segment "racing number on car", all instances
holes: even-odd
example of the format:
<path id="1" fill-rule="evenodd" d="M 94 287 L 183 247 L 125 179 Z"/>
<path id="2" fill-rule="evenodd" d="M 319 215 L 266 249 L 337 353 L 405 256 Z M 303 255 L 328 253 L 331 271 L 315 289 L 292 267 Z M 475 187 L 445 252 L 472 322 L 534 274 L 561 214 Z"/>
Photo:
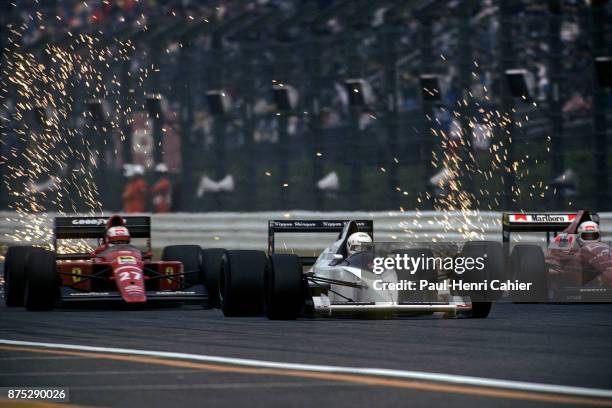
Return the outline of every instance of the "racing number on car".
<path id="1" fill-rule="evenodd" d="M 140 272 L 134 271 L 125 271 L 127 272 L 123 272 L 119 273 L 119 280 L 121 281 L 130 280 L 128 279 L 136 280 L 140 280 L 142 276 Z"/>
<path id="2" fill-rule="evenodd" d="M 168 276 L 167 281 L 168 283 L 172 283 L 172 276 L 174 273 L 174 271 L 173 267 L 169 266 L 168 265 L 165 269 L 165 274 Z"/>
<path id="3" fill-rule="evenodd" d="M 73 282 L 76 283 L 80 282 L 82 279 L 80 276 L 81 274 L 82 276 L 82 271 L 80 267 L 73 267 L 71 271 Z M 75 275 L 79 275 L 79 276 L 75 276 Z"/>

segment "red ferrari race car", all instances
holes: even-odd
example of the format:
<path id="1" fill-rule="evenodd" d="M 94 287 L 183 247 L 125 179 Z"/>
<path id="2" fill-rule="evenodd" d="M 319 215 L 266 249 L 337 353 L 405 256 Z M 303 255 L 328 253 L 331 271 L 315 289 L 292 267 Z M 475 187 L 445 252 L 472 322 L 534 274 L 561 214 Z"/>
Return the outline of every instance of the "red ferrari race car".
<path id="1" fill-rule="evenodd" d="M 514 245 L 508 263 L 510 273 L 518 280 L 533 282 L 533 289 L 514 298 L 520 301 L 599 302 L 612 302 L 612 267 L 611 242 L 602 242 L 599 229 L 599 215 L 582 210 L 575 213 L 554 214 L 550 213 L 503 214 L 503 242 L 508 255 L 510 250 L 510 232 L 547 232 L 547 247 L 544 251 L 540 245 L 520 244 Z"/>
<path id="2" fill-rule="evenodd" d="M 60 305 L 75 302 L 114 301 L 118 303 L 138 305 L 159 301 L 172 301 L 177 302 L 192 301 L 207 305 L 208 293 L 205 280 L 202 249 L 196 245 L 176 245 L 163 248 L 162 261 L 153 261 L 150 241 L 151 231 L 150 216 L 123 217 L 115 215 L 108 219 L 96 217 L 57 217 L 54 222 L 54 251 L 32 246 L 15 246 L 8 249 L 5 262 L 5 279 L 4 292 L 6 305 L 10 307 L 24 306 L 29 310 L 50 310 Z M 66 239 L 98 239 L 98 248 L 91 253 L 59 253 L 59 240 Z M 145 240 L 144 250 L 134 245 L 131 240 Z"/>

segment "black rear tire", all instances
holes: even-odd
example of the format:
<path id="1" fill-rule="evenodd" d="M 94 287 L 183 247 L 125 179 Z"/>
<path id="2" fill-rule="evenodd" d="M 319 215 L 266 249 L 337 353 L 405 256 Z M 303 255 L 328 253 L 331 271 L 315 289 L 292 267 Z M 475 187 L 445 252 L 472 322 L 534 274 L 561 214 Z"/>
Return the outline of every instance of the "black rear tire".
<path id="1" fill-rule="evenodd" d="M 44 311 L 51 310 L 56 306 L 60 296 L 60 286 L 59 277 L 57 273 L 56 257 L 54 252 L 40 248 L 32 248 L 28 253 L 26 264 L 26 274 L 27 278 L 24 294 L 24 304 L 27 310 L 34 311 Z"/>
<path id="2" fill-rule="evenodd" d="M 295 320 L 301 313 L 305 304 L 304 286 L 302 265 L 298 256 L 290 254 L 277 254 L 271 256 L 267 271 L 265 288 L 266 292 L 266 303 L 265 308 L 267 317 L 272 320 Z"/>
<path id="3" fill-rule="evenodd" d="M 527 292 L 516 291 L 511 294 L 513 301 L 518 303 L 523 302 L 548 302 L 548 291 L 547 272 L 544 254 L 540 246 L 536 245 L 527 245 L 523 244 L 514 246 L 510 259 L 510 263 L 512 278 L 524 282 L 532 282 L 531 289 Z"/>
<path id="4" fill-rule="evenodd" d="M 492 307 L 492 302 L 473 302 L 472 304 L 472 308 L 469 317 L 472 318 L 487 318 L 489 314 Z"/>
<path id="5" fill-rule="evenodd" d="M 24 295 L 26 280 L 26 275 L 25 271 L 27 254 L 34 247 L 28 246 L 14 246 L 8 248 L 5 259 L 4 270 L 4 296 L 6 307 L 20 307 L 24 305 Z"/>
<path id="6" fill-rule="evenodd" d="M 187 287 L 197 284 L 204 283 L 204 278 L 203 274 L 202 261 L 201 247 L 197 245 L 173 245 L 163 248 L 161 259 L 164 261 L 179 261 L 183 264 L 184 276 L 184 284 Z"/>
<path id="7" fill-rule="evenodd" d="M 470 241 L 465 243 L 459 256 L 476 258 L 481 257 L 485 257 L 484 266 L 482 270 L 473 269 L 461 276 L 462 280 L 475 283 L 504 278 L 504 263 L 503 248 L 501 243 L 492 241 Z M 479 292 L 467 292 L 461 294 L 469 296 L 472 300 L 472 309 L 470 315 L 473 318 L 487 318 L 493 304 L 487 299 L 495 299 L 497 294 L 490 292 Z"/>
<path id="8" fill-rule="evenodd" d="M 219 283 L 222 266 L 222 260 L 226 250 L 219 248 L 202 249 L 203 267 L 205 281 L 208 292 L 209 301 L 208 302 L 209 306 L 215 308 L 220 308 L 219 289 Z"/>
<path id="9" fill-rule="evenodd" d="M 221 308 L 225 316 L 231 317 L 244 316 L 258 316 L 263 315 L 264 307 L 264 289 L 266 269 L 268 265 L 267 255 L 263 251 L 249 250 L 234 250 L 223 253 L 222 264 L 219 282 L 219 292 Z"/>

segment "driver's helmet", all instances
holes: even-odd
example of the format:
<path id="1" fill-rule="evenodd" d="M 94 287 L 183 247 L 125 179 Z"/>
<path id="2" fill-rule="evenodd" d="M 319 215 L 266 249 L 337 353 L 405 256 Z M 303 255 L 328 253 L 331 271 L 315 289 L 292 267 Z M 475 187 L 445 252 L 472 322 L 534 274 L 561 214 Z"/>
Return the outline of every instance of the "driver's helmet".
<path id="1" fill-rule="evenodd" d="M 355 253 L 370 250 L 372 246 L 372 239 L 369 234 L 362 232 L 358 232 L 351 234 L 348 238 L 346 246 L 347 246 L 347 253 L 349 256 Z"/>
<path id="2" fill-rule="evenodd" d="M 600 242 L 600 233 L 598 224 L 592 221 L 587 221 L 580 224 L 577 231 L 578 235 L 578 239 L 581 244 L 587 244 L 593 242 Z"/>
<path id="3" fill-rule="evenodd" d="M 130 244 L 130 236 L 129 232 L 127 228 L 123 226 L 117 226 L 108 228 L 106 237 L 109 244 Z"/>

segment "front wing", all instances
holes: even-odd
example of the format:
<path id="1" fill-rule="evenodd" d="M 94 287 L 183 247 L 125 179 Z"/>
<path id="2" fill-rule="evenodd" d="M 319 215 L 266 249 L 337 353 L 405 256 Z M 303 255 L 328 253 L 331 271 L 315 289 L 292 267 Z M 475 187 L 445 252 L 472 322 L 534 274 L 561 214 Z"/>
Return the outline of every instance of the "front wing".
<path id="1" fill-rule="evenodd" d="M 146 291 L 147 303 L 172 302 L 195 302 L 200 303 L 208 301 L 208 291 L 204 285 L 194 285 L 185 289 L 173 291 Z M 85 303 L 125 303 L 121 295 L 118 291 L 92 291 L 86 292 L 77 290 L 67 287 L 60 287 L 60 301 L 62 304 Z"/>

